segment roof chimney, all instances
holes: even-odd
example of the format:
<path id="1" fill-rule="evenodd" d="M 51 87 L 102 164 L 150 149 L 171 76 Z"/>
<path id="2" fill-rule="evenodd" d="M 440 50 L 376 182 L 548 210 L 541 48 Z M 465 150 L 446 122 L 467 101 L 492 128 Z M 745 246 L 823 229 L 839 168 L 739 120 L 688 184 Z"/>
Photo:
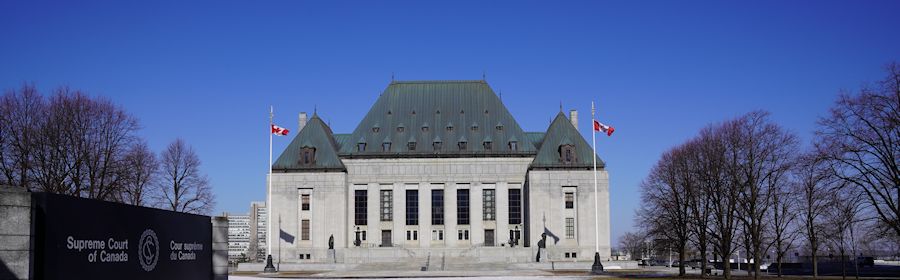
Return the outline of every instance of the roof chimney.
<path id="1" fill-rule="evenodd" d="M 572 125 L 578 130 L 578 115 L 576 110 L 572 109 L 570 112 L 569 117 Z"/>
<path id="2" fill-rule="evenodd" d="M 303 112 L 299 113 L 299 118 L 298 125 L 299 125 L 298 134 L 304 128 L 308 121 L 307 114 L 306 112 Z"/>

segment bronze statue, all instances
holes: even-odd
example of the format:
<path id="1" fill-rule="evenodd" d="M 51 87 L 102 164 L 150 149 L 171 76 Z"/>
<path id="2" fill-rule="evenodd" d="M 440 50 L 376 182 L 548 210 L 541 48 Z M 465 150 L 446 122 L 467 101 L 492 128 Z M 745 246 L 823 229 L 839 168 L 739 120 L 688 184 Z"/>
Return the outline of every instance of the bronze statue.
<path id="1" fill-rule="evenodd" d="M 329 249 L 332 250 L 334 249 L 334 239 L 333 235 L 334 234 L 330 235 L 328 243 Z"/>

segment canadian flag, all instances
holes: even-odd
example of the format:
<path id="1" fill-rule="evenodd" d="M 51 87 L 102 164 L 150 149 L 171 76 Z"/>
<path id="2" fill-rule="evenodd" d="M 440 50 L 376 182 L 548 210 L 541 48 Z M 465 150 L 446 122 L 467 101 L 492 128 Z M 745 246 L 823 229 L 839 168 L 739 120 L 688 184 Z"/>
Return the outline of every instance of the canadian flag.
<path id="1" fill-rule="evenodd" d="M 289 131 L 288 129 L 283 128 L 273 124 L 271 126 L 271 133 L 280 136 L 284 136 L 288 135 Z"/>
<path id="2" fill-rule="evenodd" d="M 596 120 L 593 120 L 593 127 L 594 131 L 598 131 L 605 132 L 609 137 L 615 131 L 614 127 L 609 126 L 603 124 Z"/>

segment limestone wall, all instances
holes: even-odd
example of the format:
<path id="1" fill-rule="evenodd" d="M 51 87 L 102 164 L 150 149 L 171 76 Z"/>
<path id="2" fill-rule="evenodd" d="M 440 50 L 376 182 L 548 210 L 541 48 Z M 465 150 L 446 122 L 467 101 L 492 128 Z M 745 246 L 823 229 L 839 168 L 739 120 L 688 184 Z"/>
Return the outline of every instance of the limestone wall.
<path id="1" fill-rule="evenodd" d="M 32 247 L 33 237 L 31 231 L 31 194 L 22 188 L 7 186 L 0 186 L 0 279 L 5 280 L 9 279 L 22 280 L 31 278 Z"/>

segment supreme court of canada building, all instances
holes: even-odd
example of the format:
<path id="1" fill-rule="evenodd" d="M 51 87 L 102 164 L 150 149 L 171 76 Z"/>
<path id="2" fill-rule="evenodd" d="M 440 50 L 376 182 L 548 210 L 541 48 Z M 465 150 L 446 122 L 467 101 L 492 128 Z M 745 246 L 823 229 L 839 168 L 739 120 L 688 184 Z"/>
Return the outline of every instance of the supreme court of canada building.
<path id="1" fill-rule="evenodd" d="M 568 117 L 560 111 L 544 131 L 525 132 L 484 79 L 468 81 L 392 81 L 351 133 L 336 133 L 315 113 L 307 119 L 305 113 L 300 116 L 300 130 L 272 164 L 270 234 L 273 258 L 288 263 L 335 263 L 400 262 L 440 257 L 442 261 L 479 262 L 535 262 L 542 234 L 546 233 L 546 258 L 550 260 L 593 261 L 595 247 L 595 228 L 599 228 L 599 254 L 604 261 L 610 258 L 609 180 L 603 161 L 597 158 L 599 217 L 595 216 L 593 153 L 591 145 L 577 130 L 577 113 L 573 110 Z M 329 240 L 333 237 L 333 250 L 329 250 Z"/>

